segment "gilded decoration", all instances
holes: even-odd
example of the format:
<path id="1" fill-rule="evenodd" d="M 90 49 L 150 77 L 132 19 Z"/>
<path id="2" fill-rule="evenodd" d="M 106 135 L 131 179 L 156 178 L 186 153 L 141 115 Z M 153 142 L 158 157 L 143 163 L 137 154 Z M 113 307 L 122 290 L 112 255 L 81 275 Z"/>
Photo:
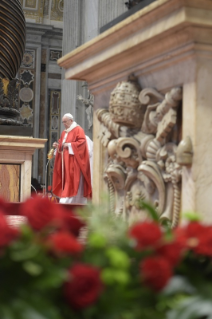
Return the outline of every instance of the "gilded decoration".
<path id="1" fill-rule="evenodd" d="M 33 111 L 30 107 L 29 104 L 25 104 L 27 103 L 23 104 L 21 108 L 20 107 L 20 112 L 22 119 L 28 120 L 33 117 Z"/>
<path id="2" fill-rule="evenodd" d="M 20 119 L 23 125 L 29 127 L 33 127 L 34 106 L 35 100 L 35 74 L 36 76 L 35 69 L 35 51 L 33 50 L 31 51 L 26 51 L 24 55 L 25 58 L 23 59 L 22 66 L 19 71 L 20 85 L 19 91 L 20 109 Z"/>
<path id="3" fill-rule="evenodd" d="M 39 23 L 43 23 L 45 19 L 49 19 L 55 21 L 63 21 L 63 13 L 64 1 L 62 0 L 51 0 L 53 1 L 47 0 L 20 0 L 24 13 L 26 19 L 34 20 L 34 22 Z"/>
<path id="4" fill-rule="evenodd" d="M 47 17 L 49 16 L 49 0 L 45 0 L 44 9 L 44 16 Z"/>
<path id="5" fill-rule="evenodd" d="M 34 68 L 35 58 L 35 50 L 25 50 L 21 65 L 22 68 Z"/>
<path id="6" fill-rule="evenodd" d="M 54 20 L 59 21 L 63 20 L 63 10 L 64 4 L 63 0 L 54 0 L 52 1 L 51 14 L 51 19 Z"/>
<path id="7" fill-rule="evenodd" d="M 182 87 L 176 87 L 173 88 L 164 95 L 153 88 L 149 88 L 141 89 L 135 77 L 132 74 L 127 81 L 123 81 L 117 84 L 111 94 L 109 105 L 109 109 L 97 109 L 97 117 L 100 122 L 99 138 L 103 146 L 107 148 L 108 158 L 108 163 L 105 173 L 105 179 L 108 185 L 110 200 L 110 208 L 117 214 L 121 214 L 131 222 L 136 219 L 147 219 L 146 213 L 140 209 L 138 204 L 139 200 L 145 200 L 151 202 L 157 210 L 161 220 L 167 220 L 173 228 L 178 225 L 179 220 L 181 196 L 181 182 L 182 166 L 188 166 L 192 164 L 192 158 L 193 154 L 191 141 L 188 136 L 181 142 L 181 120 L 182 98 Z"/>
<path id="8" fill-rule="evenodd" d="M 41 23 L 43 22 L 43 18 L 44 10 L 45 0 L 23 0 L 22 3 L 22 5 L 25 17 L 26 18 L 34 19 L 36 23 Z"/>
<path id="9" fill-rule="evenodd" d="M 36 9 L 36 4 L 37 6 L 36 0 L 25 0 L 25 7 L 27 8 L 31 8 Z"/>

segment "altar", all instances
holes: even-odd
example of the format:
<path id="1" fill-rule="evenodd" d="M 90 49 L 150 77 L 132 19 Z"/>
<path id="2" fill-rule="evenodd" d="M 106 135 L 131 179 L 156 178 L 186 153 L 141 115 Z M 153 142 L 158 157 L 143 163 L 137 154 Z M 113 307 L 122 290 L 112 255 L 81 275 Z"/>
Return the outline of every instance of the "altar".
<path id="1" fill-rule="evenodd" d="M 151 201 L 157 209 L 161 217 L 170 221 L 174 227 L 183 220 L 182 212 L 189 211 L 198 212 L 204 221 L 212 222 L 212 167 L 211 163 L 212 149 L 212 109 L 211 105 L 212 97 L 211 83 L 212 79 L 212 2 L 208 0 L 159 0 L 149 5 L 58 60 L 59 66 L 65 68 L 65 79 L 87 81 L 90 91 L 94 96 L 94 156 L 93 199 L 94 203 L 100 203 L 102 190 L 109 193 L 111 210 L 127 218 L 138 215 L 143 216 L 137 204 L 139 199 Z"/>
<path id="2" fill-rule="evenodd" d="M 0 197 L 2 197 L 6 200 L 10 202 L 20 202 L 31 196 L 31 181 L 32 161 L 32 157 L 36 149 L 44 148 L 47 139 L 42 139 L 30 137 L 22 136 L 14 136 L 0 135 Z"/>

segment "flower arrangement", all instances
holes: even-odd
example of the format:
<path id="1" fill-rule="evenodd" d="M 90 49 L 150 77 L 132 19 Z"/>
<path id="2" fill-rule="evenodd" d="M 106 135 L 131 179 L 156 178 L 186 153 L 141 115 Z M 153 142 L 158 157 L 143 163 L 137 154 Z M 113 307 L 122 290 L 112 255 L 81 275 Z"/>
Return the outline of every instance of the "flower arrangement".
<path id="1" fill-rule="evenodd" d="M 212 274 L 212 226 L 201 223 L 195 214 L 191 214 L 187 225 L 171 230 L 167 224 L 160 225 L 156 211 L 146 203 L 142 203 L 143 207 L 149 211 L 152 218 L 144 222 L 137 222 L 129 227 L 125 221 L 107 212 L 107 205 L 100 207 L 87 206 L 77 214 L 64 209 L 62 205 L 53 202 L 44 197 L 36 196 L 27 200 L 19 205 L 19 213 L 26 221 L 19 226 L 8 223 L 8 215 L 14 214 L 11 204 L 0 200 L 0 319 L 7 319 L 139 319 L 166 318 L 170 319 L 211 318 L 212 310 L 211 300 L 212 294 L 212 286 L 211 282 Z"/>

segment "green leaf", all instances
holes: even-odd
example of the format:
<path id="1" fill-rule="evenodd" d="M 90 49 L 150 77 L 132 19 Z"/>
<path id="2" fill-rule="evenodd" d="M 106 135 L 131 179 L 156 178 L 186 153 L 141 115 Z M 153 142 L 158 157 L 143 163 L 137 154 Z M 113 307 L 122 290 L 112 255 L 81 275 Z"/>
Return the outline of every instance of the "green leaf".
<path id="1" fill-rule="evenodd" d="M 105 237 L 101 234 L 96 232 L 97 233 L 93 233 L 89 235 L 88 240 L 88 244 L 93 247 L 96 248 L 104 248 L 106 245 L 107 241 Z"/>
<path id="2" fill-rule="evenodd" d="M 114 274 L 114 270 L 110 268 L 104 268 L 101 273 L 101 277 L 102 281 L 106 284 L 113 284 L 115 281 Z"/>
<path id="3" fill-rule="evenodd" d="M 122 270 L 116 270 L 114 273 L 114 278 L 116 282 L 122 285 L 125 285 L 129 283 L 131 278 L 130 277 L 129 273 L 126 272 Z"/>
<path id="4" fill-rule="evenodd" d="M 119 270 L 111 268 L 104 268 L 101 273 L 101 277 L 103 281 L 106 284 L 112 284 L 117 283 L 123 285 L 125 285 L 129 283 L 131 278 L 130 277 L 129 273 L 123 270 Z"/>
<path id="5" fill-rule="evenodd" d="M 0 314 L 0 318 L 3 319 L 15 319 L 11 310 L 10 307 L 7 307 L 3 305 L 1 305 Z"/>
<path id="6" fill-rule="evenodd" d="M 29 246 L 25 245 L 20 247 L 16 247 L 16 249 L 11 251 L 10 254 L 12 260 L 16 261 L 20 261 L 32 258 L 36 256 L 39 252 L 40 251 L 40 247 L 39 246 L 34 244 L 35 243 L 31 243 Z"/>
<path id="7" fill-rule="evenodd" d="M 196 212 L 191 212 L 187 211 L 189 212 L 184 212 L 182 215 L 182 217 L 190 221 L 201 221 L 201 219 L 200 215 Z"/>
<path id="8" fill-rule="evenodd" d="M 51 270 L 48 272 L 40 274 L 42 275 L 36 280 L 35 287 L 41 289 L 57 288 L 61 287 L 61 285 L 67 278 L 67 271 L 58 268 L 54 270 L 56 271 L 51 271 Z"/>
<path id="9" fill-rule="evenodd" d="M 159 215 L 154 206 L 151 204 L 147 202 L 140 200 L 139 201 L 139 206 L 141 209 L 145 209 L 149 214 L 153 221 L 154 220 L 155 222 L 159 222 Z"/>
<path id="10" fill-rule="evenodd" d="M 31 275 L 33 276 L 37 276 L 41 274 L 43 270 L 42 266 L 39 265 L 33 262 L 29 261 L 23 263 L 23 267 L 26 271 L 27 272 Z"/>
<path id="11" fill-rule="evenodd" d="M 29 319 L 27 318 L 34 319 L 49 319 L 48 317 L 44 316 L 40 313 L 34 310 L 34 309 L 30 309 L 26 311 L 23 314 L 23 319 Z"/>
<path id="12" fill-rule="evenodd" d="M 112 247 L 106 250 L 106 257 L 107 255 L 109 259 L 112 266 L 120 268 L 129 268 L 130 264 L 130 261 L 128 255 L 123 251 L 116 247 Z"/>

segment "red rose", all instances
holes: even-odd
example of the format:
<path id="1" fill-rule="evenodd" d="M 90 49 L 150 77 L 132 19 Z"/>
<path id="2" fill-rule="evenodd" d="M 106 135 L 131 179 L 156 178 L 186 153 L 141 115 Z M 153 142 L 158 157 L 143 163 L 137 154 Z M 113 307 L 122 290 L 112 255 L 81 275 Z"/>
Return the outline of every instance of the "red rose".
<path id="1" fill-rule="evenodd" d="M 70 304 L 73 308 L 78 309 L 84 308 L 92 304 L 96 301 L 100 294 L 102 290 L 102 283 L 100 279 L 100 272 L 98 269 L 86 264 L 75 264 L 69 271 L 69 281 L 64 284 L 64 294 L 66 299 Z"/>
<path id="2" fill-rule="evenodd" d="M 208 256 L 212 257 L 212 227 L 207 225 L 200 224 L 199 222 L 190 222 L 188 225 L 176 231 L 176 233 L 178 240 L 185 243 L 186 247 L 192 250 L 196 253 L 202 255 Z"/>
<path id="3" fill-rule="evenodd" d="M 145 283 L 153 289 L 157 291 L 158 291 L 165 287 L 169 280 L 172 275 L 172 269 L 168 261 L 162 257 L 150 257 L 148 258 L 147 258 L 141 262 L 140 267 L 141 275 Z"/>
<path id="4" fill-rule="evenodd" d="M 173 232 L 173 233 L 175 237 L 178 242 L 182 247 L 187 248 L 187 238 L 186 234 L 185 229 L 184 227 L 178 227 L 174 229 Z"/>
<path id="5" fill-rule="evenodd" d="M 182 246 L 180 242 L 176 241 L 174 242 L 166 243 L 162 244 L 156 248 L 156 253 L 158 254 L 169 262 L 171 266 L 175 266 L 180 262 L 182 255 L 184 251 L 184 247 Z"/>
<path id="6" fill-rule="evenodd" d="M 61 220 L 63 221 L 60 228 L 63 230 L 65 230 L 70 231 L 73 235 L 78 236 L 80 232 L 81 228 L 85 226 L 85 223 L 77 217 L 74 213 L 70 211 L 65 211 L 67 210 L 63 209 L 60 211 L 61 215 Z"/>
<path id="7" fill-rule="evenodd" d="M 19 232 L 18 230 L 14 228 L 9 226 L 5 217 L 3 213 L 0 212 L 0 247 L 4 247 L 8 245 L 12 241 L 17 238 L 18 234 L 19 236 Z"/>
<path id="8" fill-rule="evenodd" d="M 203 225 L 196 223 L 193 222 L 188 225 L 186 230 L 187 238 L 187 243 L 190 248 L 196 253 L 198 254 L 207 256 L 212 257 L 212 227 L 207 225 Z"/>
<path id="9" fill-rule="evenodd" d="M 202 235 L 206 232 L 208 226 L 203 225 L 198 222 L 191 222 L 185 227 L 185 231 L 187 238 L 194 237 L 198 237 Z"/>
<path id="10" fill-rule="evenodd" d="M 23 216 L 27 218 L 29 223 L 33 229 L 37 230 L 41 230 L 47 226 L 52 224 L 54 225 L 58 225 L 59 221 L 59 211 L 57 205 L 50 201 L 49 201 L 47 197 L 41 198 L 40 196 L 36 196 L 34 197 L 29 199 L 22 203 L 21 204 L 20 210 Z"/>
<path id="11" fill-rule="evenodd" d="M 65 232 L 58 232 L 48 237 L 47 242 L 51 249 L 57 253 L 73 254 L 80 253 L 83 249 L 82 243 L 81 245 L 72 234 Z"/>
<path id="12" fill-rule="evenodd" d="M 137 244 L 136 248 L 139 249 L 147 248 L 149 246 L 153 246 L 157 244 L 161 238 L 162 237 L 162 233 L 160 228 L 158 224 L 151 222 L 140 222 L 142 223 L 138 223 L 131 227 L 131 229 L 129 231 L 129 236 L 135 239 L 137 243 Z"/>
<path id="13" fill-rule="evenodd" d="M 193 247 L 193 251 L 198 254 L 206 256 L 212 257 L 212 231 L 211 226 L 205 233 L 205 234 L 200 237 L 199 237 L 198 241 L 199 239 L 198 245 L 195 247 Z"/>

